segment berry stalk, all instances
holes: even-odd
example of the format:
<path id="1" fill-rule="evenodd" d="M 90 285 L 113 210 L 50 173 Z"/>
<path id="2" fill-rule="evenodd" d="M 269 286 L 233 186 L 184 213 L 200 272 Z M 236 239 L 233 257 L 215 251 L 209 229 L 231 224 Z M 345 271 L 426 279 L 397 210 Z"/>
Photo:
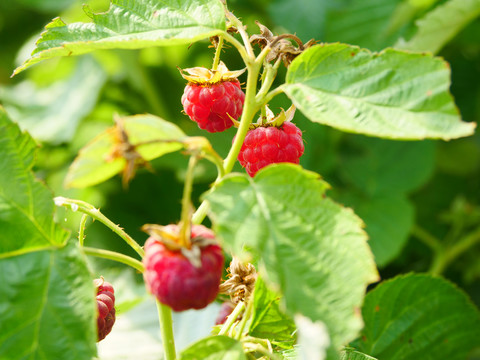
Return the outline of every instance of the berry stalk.
<path id="1" fill-rule="evenodd" d="M 191 203 L 191 196 L 193 184 L 194 168 L 198 160 L 196 156 L 191 156 L 189 160 L 185 181 L 183 194 L 182 201 L 181 220 L 180 239 L 180 245 L 188 248 L 190 247 L 191 213 L 192 206 Z"/>
<path id="2" fill-rule="evenodd" d="M 219 35 L 218 39 L 218 43 L 216 47 L 215 55 L 212 67 L 212 70 L 217 70 L 218 64 L 219 66 L 220 57 L 223 45 L 223 40 L 224 42 L 223 36 Z"/>
<path id="3" fill-rule="evenodd" d="M 94 248 L 88 247 L 83 247 L 82 249 L 86 255 L 94 256 L 97 257 L 111 260 L 125 264 L 133 268 L 142 273 L 144 272 L 144 268 L 143 264 L 139 261 L 127 255 L 116 252 L 103 249 Z"/>
<path id="4" fill-rule="evenodd" d="M 164 360 L 176 360 L 176 354 L 173 330 L 172 311 L 170 307 L 161 303 L 157 299 L 156 302 L 159 318 L 162 342 L 164 350 Z"/>
<path id="5" fill-rule="evenodd" d="M 88 220 L 88 216 L 87 214 L 83 214 L 79 225 L 78 240 L 79 238 L 79 244 L 82 248 L 84 246 L 84 242 L 85 236 L 84 234 L 87 220 Z"/>

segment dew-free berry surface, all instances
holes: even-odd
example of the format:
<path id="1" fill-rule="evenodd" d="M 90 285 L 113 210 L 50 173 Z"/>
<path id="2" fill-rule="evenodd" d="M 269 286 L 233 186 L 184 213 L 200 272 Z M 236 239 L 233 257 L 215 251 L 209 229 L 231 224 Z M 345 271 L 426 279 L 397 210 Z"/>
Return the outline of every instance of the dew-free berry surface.
<path id="1" fill-rule="evenodd" d="M 241 116 L 245 97 L 245 93 L 241 90 L 239 81 L 235 79 L 212 84 L 201 84 L 189 83 L 185 88 L 182 98 L 182 103 L 185 112 L 192 120 L 196 122 L 200 128 L 212 132 L 221 132 L 233 126 L 233 123 L 229 116 L 236 120 Z"/>
<path id="2" fill-rule="evenodd" d="M 145 267 L 144 277 L 147 288 L 160 302 L 169 306 L 176 312 L 192 309 L 202 309 L 215 300 L 218 293 L 224 264 L 224 256 L 220 246 L 212 243 L 200 248 L 200 255 L 201 267 L 195 267 L 181 251 L 169 249 L 162 243 L 151 236 L 145 244 L 145 256 L 143 260 Z M 214 233 L 209 229 L 201 225 L 192 225 L 191 238 L 201 237 L 205 239 L 215 239 Z M 172 233 L 178 233 L 178 225 L 168 225 L 165 229 L 170 229 Z"/>
<path id="3" fill-rule="evenodd" d="M 98 341 L 103 340 L 111 331 L 116 319 L 115 314 L 115 304 L 114 287 L 109 283 L 102 280 L 104 279 L 97 279 L 93 281 L 95 285 L 100 284 L 97 289 L 97 293 L 96 297 L 98 312 L 97 321 L 98 337 Z"/>
<path id="4" fill-rule="evenodd" d="M 260 169 L 270 164 L 286 162 L 298 164 L 300 158 L 304 152 L 304 145 L 301 130 L 293 123 L 288 121 L 279 126 L 261 126 L 248 131 L 238 157 L 239 162 L 246 170 L 249 175 L 253 177 Z"/>

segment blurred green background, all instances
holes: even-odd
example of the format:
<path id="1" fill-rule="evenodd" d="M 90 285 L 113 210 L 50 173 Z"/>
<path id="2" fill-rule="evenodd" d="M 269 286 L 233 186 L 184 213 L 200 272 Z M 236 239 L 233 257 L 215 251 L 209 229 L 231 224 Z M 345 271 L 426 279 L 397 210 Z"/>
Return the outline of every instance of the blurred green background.
<path id="1" fill-rule="evenodd" d="M 79 150 L 95 136 L 112 125 L 114 114 L 127 115 L 151 113 L 178 124 L 188 135 L 206 136 L 220 155 L 226 156 L 234 134 L 234 128 L 225 133 L 209 134 L 202 131 L 182 113 L 180 100 L 185 84 L 176 67 L 210 66 L 214 52 L 207 41 L 193 44 L 189 47 L 154 48 L 138 51 L 118 51 L 98 52 L 84 56 L 46 61 L 11 79 L 12 70 L 27 58 L 44 26 L 53 18 L 60 15 L 67 23 L 90 20 L 81 9 L 84 2 L 96 12 L 108 10 L 108 0 L 16 0 L 0 2 L 0 101 L 11 117 L 32 134 L 41 146 L 37 158 L 36 175 L 45 181 L 55 194 L 84 200 L 100 207 L 103 213 L 120 225 L 139 242 L 143 243 L 147 236 L 138 229 L 145 223 L 167 224 L 178 221 L 186 157 L 179 153 L 168 155 L 152 162 L 155 172 L 140 170 L 128 189 L 122 189 L 120 176 L 89 189 L 64 189 L 63 181 L 69 166 Z M 431 236 L 437 237 L 447 249 L 470 235 L 473 239 L 472 244 L 443 267 L 435 269 L 467 291 L 476 304 L 480 307 L 480 240 L 480 207 L 480 138 L 478 130 L 473 137 L 446 142 L 440 141 L 405 142 L 390 141 L 343 133 L 328 127 L 312 123 L 298 113 L 293 121 L 303 130 L 306 148 L 301 165 L 322 175 L 332 186 L 329 196 L 353 209 L 364 219 L 382 279 L 411 271 L 421 272 L 430 271 L 434 251 L 427 245 Z M 298 0 L 231 0 L 228 7 L 247 24 L 250 35 L 257 32 L 256 19 L 277 33 L 294 32 L 305 42 L 312 38 L 321 41 L 350 43 L 376 51 L 395 44 L 401 38 L 408 39 L 415 31 L 415 20 L 445 1 L 425 0 Z M 452 93 L 465 121 L 480 122 L 480 21 L 477 17 L 438 52 L 452 65 Z M 88 222 L 86 244 L 133 254 L 127 246 L 101 224 Z M 203 161 L 197 170 L 194 203 L 216 177 L 215 168 Z M 76 235 L 80 215 L 58 210 L 57 217 Z M 242 69 L 242 64 L 233 47 L 224 50 L 222 58 L 230 69 Z M 274 111 L 291 106 L 286 96 L 278 96 L 270 104 Z M 112 262 L 98 261 L 97 266 L 114 267 Z M 281 69 L 276 84 L 283 82 L 285 69 Z"/>

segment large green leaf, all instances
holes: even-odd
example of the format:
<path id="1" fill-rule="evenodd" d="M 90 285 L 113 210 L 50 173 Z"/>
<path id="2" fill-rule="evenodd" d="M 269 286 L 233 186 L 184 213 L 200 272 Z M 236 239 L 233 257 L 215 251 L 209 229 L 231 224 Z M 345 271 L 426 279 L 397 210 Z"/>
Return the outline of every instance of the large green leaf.
<path id="1" fill-rule="evenodd" d="M 254 308 L 248 334 L 254 337 L 268 339 L 275 342 L 284 342 L 287 344 L 293 345 L 295 338 L 294 334 L 296 327 L 292 319 L 281 311 L 279 305 L 280 297 L 267 287 L 262 279 L 258 277 L 255 283 L 254 300 Z"/>
<path id="2" fill-rule="evenodd" d="M 346 348 L 342 353 L 341 360 L 377 360 L 377 359 L 357 351 L 355 349 L 351 348 Z"/>
<path id="3" fill-rule="evenodd" d="M 179 360 L 223 360 L 227 359 L 232 360 L 246 360 L 247 358 L 243 350 L 242 345 L 240 342 L 230 337 L 224 336 L 213 336 L 202 339 L 183 351 L 180 355 Z"/>
<path id="4" fill-rule="evenodd" d="M 278 287 L 284 297 L 287 311 L 291 314 L 301 313 L 315 322 L 320 320 L 327 326 L 333 347 L 337 348 L 354 337 L 362 326 L 362 321 L 354 309 L 360 307 L 367 284 L 377 279 L 377 274 L 361 221 L 351 210 L 342 207 L 325 197 L 324 193 L 328 185 L 320 179 L 318 175 L 291 164 L 282 164 L 265 167 L 253 179 L 245 175 L 231 174 L 221 181 L 207 197 L 211 205 L 211 217 L 217 233 L 236 256 L 241 256 L 244 248 L 250 249 L 253 255 L 261 255 L 260 269 L 265 269 L 266 280 Z"/>
<path id="5" fill-rule="evenodd" d="M 111 127 L 96 137 L 82 149 L 70 168 L 65 181 L 67 186 L 80 188 L 95 185 L 112 177 L 124 169 L 127 162 L 125 158 L 121 156 L 116 157 L 112 155 L 119 144 L 119 131 L 118 127 Z M 179 142 L 185 138 L 183 131 L 174 124 L 152 115 L 137 115 L 123 118 L 120 120 L 128 137 L 128 142 L 135 147 L 135 151 L 145 160 L 150 160 L 180 149 L 184 146 Z"/>
<path id="6" fill-rule="evenodd" d="M 165 0 L 161 1 L 153 0 L 112 0 L 109 10 L 104 13 L 94 14 L 85 6 L 85 12 L 93 19 L 93 23 L 75 23 L 67 25 L 59 18 L 55 18 L 47 25 L 30 58 L 14 71 L 14 76 L 28 67 L 42 60 L 60 56 L 78 55 L 101 49 L 136 49 L 155 46 L 186 44 L 219 34 L 226 29 L 224 10 L 223 6 L 219 0 Z"/>
<path id="7" fill-rule="evenodd" d="M 89 114 L 95 105 L 99 94 L 106 80 L 106 74 L 102 67 L 91 57 L 83 57 L 78 59 L 74 71 L 66 78 L 39 89 L 32 81 L 27 80 L 10 87 L 0 87 L 0 99 L 10 115 L 22 128 L 27 130 L 35 139 L 56 144 L 70 141 L 73 137 L 78 125 L 82 118 Z"/>
<path id="8" fill-rule="evenodd" d="M 414 224 L 414 208 L 405 196 L 391 193 L 391 195 L 381 196 L 371 198 L 360 196 L 345 196 L 340 198 L 346 205 L 352 207 L 357 214 L 362 218 L 366 225 L 365 229 L 369 237 L 369 244 L 371 248 L 378 266 L 385 266 L 396 257 L 400 253 L 407 241 L 412 227 Z"/>
<path id="9" fill-rule="evenodd" d="M 480 15 L 480 0 L 450 0 L 431 11 L 421 18 L 416 23 L 418 29 L 414 36 L 407 41 L 401 39 L 394 45 L 396 48 L 417 51 L 429 51 L 436 54 L 443 46 L 468 24 Z"/>
<path id="10" fill-rule="evenodd" d="M 28 134 L 22 134 L 18 126 L 10 121 L 4 111 L 0 107 L 0 147 L 2 153 L 0 163 L 0 359 L 60 359 L 65 358 L 90 360 L 96 351 L 95 306 L 93 285 L 83 256 L 75 246 L 66 245 L 67 233 L 56 225 L 53 220 L 54 205 L 51 194 L 40 182 L 35 179 L 31 170 L 36 145 Z"/>
<path id="11" fill-rule="evenodd" d="M 447 281 L 427 275 L 410 274 L 405 276 L 401 276 L 381 284 L 366 296 L 362 311 L 365 326 L 360 337 L 355 343 L 357 348 L 361 351 L 381 359 L 398 360 L 435 360 L 439 359 L 460 360 L 465 360 L 469 351 L 480 342 L 480 315 L 478 311 L 463 292 Z"/>
<path id="12" fill-rule="evenodd" d="M 462 122 L 448 89 L 450 84 L 450 72 L 448 64 L 439 58 L 424 54 L 417 54 L 389 49 L 377 54 L 364 49 L 344 44 L 325 44 L 311 47 L 294 60 L 288 70 L 284 90 L 298 108 L 312 121 L 332 126 L 341 130 L 394 139 L 417 139 L 432 138 L 451 139 L 473 134 L 476 124 Z"/>
<path id="13" fill-rule="evenodd" d="M 432 175 L 435 167 L 435 143 L 428 141 L 414 142 L 398 141 L 394 142 L 382 139 L 362 137 L 354 137 L 349 144 L 353 149 L 342 157 L 341 171 L 343 179 L 364 193 L 373 196 L 379 196 L 406 193 L 417 189 L 426 183 Z"/>
<path id="14" fill-rule="evenodd" d="M 68 234 L 54 223 L 53 218 L 54 204 L 51 193 L 31 173 L 36 145 L 33 139 L 27 134 L 22 134 L 18 126 L 9 120 L 4 110 L 0 106 L 0 147 L 2 154 L 0 161 L 0 258 L 3 258 L 32 251 L 64 246 Z"/>

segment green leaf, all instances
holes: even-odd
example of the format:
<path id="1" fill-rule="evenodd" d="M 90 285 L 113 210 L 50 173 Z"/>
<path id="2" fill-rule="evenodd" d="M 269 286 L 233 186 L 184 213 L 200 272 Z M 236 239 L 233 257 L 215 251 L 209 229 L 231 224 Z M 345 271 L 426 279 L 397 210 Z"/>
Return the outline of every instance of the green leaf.
<path id="1" fill-rule="evenodd" d="M 312 121 L 332 126 L 345 131 L 395 139 L 412 139 L 439 138 L 447 140 L 473 134 L 476 124 L 462 122 L 448 89 L 450 84 L 450 74 L 449 65 L 443 60 L 424 54 L 417 54 L 388 49 L 380 53 L 372 53 L 367 50 L 344 44 L 325 44 L 312 47 L 296 58 L 289 67 L 283 89 L 297 107 Z"/>
<path id="2" fill-rule="evenodd" d="M 280 296 L 276 294 L 268 288 L 262 278 L 258 277 L 255 283 L 254 300 L 254 309 L 252 314 L 252 318 L 248 332 L 250 336 L 266 339 L 276 342 L 285 342 L 289 346 L 293 345 L 295 338 L 294 334 L 296 327 L 292 319 L 281 311 L 279 306 Z"/>
<path id="3" fill-rule="evenodd" d="M 417 31 L 408 41 L 401 39 L 394 45 L 396 48 L 415 51 L 428 51 L 436 53 L 468 24 L 480 15 L 480 0 L 451 0 L 441 5 L 440 5 L 420 19 L 416 21 Z"/>
<path id="4" fill-rule="evenodd" d="M 10 87 L 0 87 L 0 98 L 11 117 L 24 129 L 28 130 L 35 139 L 56 144 L 70 141 L 73 137 L 80 121 L 91 112 L 97 101 L 98 96 L 106 80 L 106 75 L 102 67 L 92 57 L 82 57 L 78 61 L 72 74 L 65 79 L 42 88 L 37 88 L 32 81 L 27 80 Z"/>
<path id="5" fill-rule="evenodd" d="M 185 350 L 180 355 L 179 360 L 222 360 L 226 359 L 233 360 L 246 360 L 247 358 L 243 350 L 242 345 L 239 341 L 229 337 L 219 335 L 221 336 L 213 336 L 205 338 L 195 343 Z"/>
<path id="6" fill-rule="evenodd" d="M 351 210 L 342 207 L 324 196 L 328 184 L 319 179 L 318 175 L 291 164 L 280 164 L 265 167 L 253 179 L 245 175 L 232 174 L 223 179 L 206 198 L 211 204 L 211 217 L 217 234 L 222 238 L 226 247 L 230 248 L 235 255 L 241 256 L 244 248 L 250 249 L 254 256 L 261 255 L 260 269 L 265 269 L 265 279 L 278 288 L 284 297 L 287 311 L 291 314 L 301 313 L 314 321 L 324 322 L 328 329 L 333 346 L 340 346 L 354 337 L 363 324 L 355 309 L 360 307 L 367 284 L 377 279 L 376 269 L 362 229 L 362 222 Z"/>
<path id="7" fill-rule="evenodd" d="M 20 255 L 0 259 L 0 329 L 0 358 L 12 360 L 22 359 L 66 359 L 91 360 L 96 353 L 96 308 L 93 285 L 84 257 L 77 247 L 69 245 L 61 249 L 45 249 Z M 13 242 L 17 239 L 11 237 L 5 238 L 2 230 L 2 242 Z"/>
<path id="8" fill-rule="evenodd" d="M 22 134 L 17 125 L 10 121 L 4 110 L 0 106 L 0 148 L 2 152 L 0 159 L 0 227 L 1 231 L 0 252 L 0 258 L 6 257 L 37 250 L 63 246 L 69 234 L 56 225 L 53 220 L 54 203 L 52 199 L 52 194 L 31 173 L 36 145 L 33 139 L 27 134 Z"/>
<path id="9" fill-rule="evenodd" d="M 11 122 L 2 108 L 0 108 L 0 146 L 2 153 L 0 160 L 0 317 L 0 359 L 58 359 L 67 358 L 83 360 L 91 359 L 96 353 L 96 332 L 95 323 L 96 313 L 93 284 L 83 256 L 75 246 L 69 245 L 65 246 L 68 234 L 53 222 L 54 205 L 51 194 L 40 182 L 35 179 L 31 170 L 36 146 L 32 138 L 27 134 L 22 133 L 16 124 Z"/>
<path id="10" fill-rule="evenodd" d="M 370 356 L 357 351 L 355 349 L 351 348 L 347 348 L 342 352 L 341 359 L 339 360 L 378 360 Z"/>
<path id="11" fill-rule="evenodd" d="M 360 216 L 366 225 L 365 229 L 369 237 L 369 244 L 371 248 L 378 266 L 382 267 L 386 265 L 395 258 L 400 253 L 407 241 L 412 227 L 414 224 L 414 208 L 404 195 L 393 194 L 369 198 L 358 196 L 349 196 L 340 198 L 346 205 L 352 207 L 358 216 Z"/>
<path id="12" fill-rule="evenodd" d="M 124 157 L 111 157 L 120 140 L 117 127 L 112 127 L 99 135 L 80 150 L 79 154 L 71 166 L 65 180 L 66 186 L 80 188 L 91 186 L 102 182 L 112 177 L 123 170 L 127 163 Z M 148 161 L 183 148 L 180 142 L 187 136 L 174 124 L 153 115 L 136 115 L 120 119 L 128 138 L 129 143 L 134 146 L 143 159 Z"/>
<path id="13" fill-rule="evenodd" d="M 480 313 L 470 301 L 464 292 L 451 283 L 441 278 L 436 278 L 428 275 L 410 274 L 409 275 L 397 277 L 392 280 L 382 283 L 366 296 L 362 312 L 365 323 L 364 330 L 354 346 L 361 351 L 381 359 L 398 360 L 432 360 L 436 359 L 465 360 L 469 351 L 480 342 Z"/>
<path id="14" fill-rule="evenodd" d="M 343 179 L 364 193 L 373 196 L 407 193 L 417 189 L 426 183 L 433 174 L 435 166 L 435 143 L 427 141 L 415 142 L 397 141 L 393 142 L 381 139 L 362 137 L 355 137 L 351 143 L 353 149 L 343 157 L 341 171 Z"/>
<path id="15" fill-rule="evenodd" d="M 93 14 L 88 7 L 84 7 L 86 14 L 94 21 L 90 23 L 75 23 L 67 25 L 59 18 L 55 18 L 46 27 L 29 59 L 14 71 L 13 76 L 32 65 L 42 60 L 60 56 L 67 56 L 78 55 L 101 49 L 137 49 L 156 46 L 187 44 L 216 35 L 226 30 L 224 10 L 223 6 L 219 0 L 165 0 L 161 1 L 153 0 L 112 0 L 109 10 L 105 13 Z"/>

